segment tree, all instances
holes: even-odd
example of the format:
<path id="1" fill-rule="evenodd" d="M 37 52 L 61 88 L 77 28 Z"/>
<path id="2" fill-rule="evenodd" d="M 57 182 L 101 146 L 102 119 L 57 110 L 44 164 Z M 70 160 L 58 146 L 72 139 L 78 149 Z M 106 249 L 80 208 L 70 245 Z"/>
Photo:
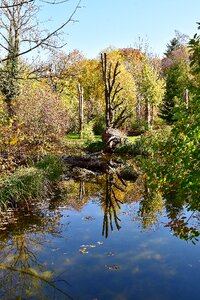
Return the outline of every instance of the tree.
<path id="1" fill-rule="evenodd" d="M 39 65 L 38 70 L 30 70 L 29 77 L 30 78 L 44 79 L 52 89 L 52 91 L 57 93 L 60 95 L 65 94 L 69 92 L 69 85 L 73 82 L 71 81 L 76 81 L 76 84 L 73 86 L 77 86 L 78 79 L 82 70 L 82 63 L 85 58 L 84 57 L 79 50 L 75 49 L 67 54 L 63 52 L 53 53 L 48 60 L 44 65 Z"/>
<path id="2" fill-rule="evenodd" d="M 83 122 L 84 116 L 83 107 L 84 95 L 84 91 L 83 86 L 82 88 L 79 82 L 78 85 L 78 89 L 79 105 L 79 129 L 80 139 L 84 138 L 83 137 Z"/>
<path id="3" fill-rule="evenodd" d="M 19 65 L 20 61 L 19 58 L 39 48 L 46 49 L 53 49 L 62 47 L 63 44 L 57 42 L 60 37 L 60 32 L 69 22 L 73 21 L 73 17 L 80 5 L 81 0 L 78 3 L 70 17 L 59 27 L 53 31 L 49 32 L 40 28 L 37 16 L 39 11 L 39 5 L 37 5 L 35 1 L 7 0 L 2 0 L 2 4 L 0 10 L 0 25 L 1 29 L 0 38 L 0 45 L 3 50 L 3 57 L 1 57 L 2 68 L 1 73 L 1 84 L 0 88 L 5 98 L 8 112 L 11 117 L 14 113 L 12 103 L 19 91 L 18 86 L 19 72 L 20 74 Z M 52 4 L 57 2 L 48 2 Z"/>
<path id="4" fill-rule="evenodd" d="M 80 65 L 81 69 L 78 78 L 78 80 L 84 89 L 84 99 L 85 123 L 93 122 L 95 131 L 100 134 L 105 126 L 104 115 L 104 111 L 105 105 L 103 97 L 103 89 L 104 89 L 102 76 L 101 71 L 101 66 L 99 60 L 95 59 L 84 59 Z"/>
<path id="5" fill-rule="evenodd" d="M 191 41 L 190 39 L 189 46 L 191 57 L 191 65 L 190 76 L 194 76 L 191 84 L 189 88 L 190 96 L 189 111 L 185 106 L 177 107 L 176 113 L 177 121 L 172 125 L 172 129 L 167 141 L 162 144 L 162 160 L 158 156 L 157 165 L 153 161 L 152 165 L 156 166 L 157 172 L 153 171 L 153 167 L 149 168 L 152 184 L 158 185 L 165 193 L 166 199 L 168 195 L 173 194 L 173 201 L 179 200 L 189 210 L 200 210 L 199 199 L 199 193 L 200 187 L 199 183 L 200 165 L 199 136 L 200 138 L 200 107 L 199 103 L 200 99 L 200 89 L 199 84 L 196 84 L 199 77 L 200 58 L 199 54 L 200 46 L 200 37 L 197 33 Z M 157 179 L 154 177 L 153 173 L 158 175 Z"/>
<path id="6" fill-rule="evenodd" d="M 189 88 L 190 78 L 190 68 L 189 53 L 187 47 L 183 47 L 171 51 L 168 56 L 163 59 L 162 64 L 163 72 L 166 82 L 166 90 L 164 96 L 163 101 L 160 107 L 160 117 L 165 120 L 168 124 L 172 124 L 175 120 L 174 114 L 174 110 L 175 106 L 181 106 L 185 101 L 185 91 Z"/>
<path id="7" fill-rule="evenodd" d="M 183 34 L 176 30 L 175 31 L 175 37 L 171 40 L 169 44 L 167 44 L 167 49 L 165 53 L 164 52 L 165 56 L 171 55 L 172 51 L 177 50 L 183 47 L 183 49 L 186 45 L 189 38 L 187 35 Z"/>
<path id="8" fill-rule="evenodd" d="M 164 82 L 160 77 L 158 72 L 151 62 L 146 59 L 147 60 L 144 59 L 142 66 L 141 79 L 139 87 L 140 93 L 144 101 L 145 113 L 145 119 L 147 127 L 148 128 L 154 125 L 155 107 L 159 106 L 158 105 L 162 100 L 162 99 L 164 92 Z"/>
<path id="9" fill-rule="evenodd" d="M 107 56 L 107 54 L 105 53 L 101 55 L 101 61 L 102 69 L 104 84 L 105 99 L 106 107 L 105 116 L 106 114 L 106 127 L 109 128 L 118 128 L 123 125 L 127 118 L 131 117 L 130 116 L 127 112 L 127 111 L 126 107 L 121 106 L 125 103 L 126 103 L 126 99 L 121 99 L 118 97 L 119 93 L 124 89 L 121 86 L 120 82 L 117 82 L 118 76 L 120 72 L 119 68 L 120 64 L 118 60 L 115 64 L 113 68 L 113 65 L 111 61 L 108 65 Z"/>
<path id="10" fill-rule="evenodd" d="M 191 67 L 191 71 L 194 76 L 193 81 L 193 85 L 197 88 L 199 87 L 200 83 L 200 35 L 199 35 L 196 33 L 193 38 L 189 41 L 189 51 L 191 55 L 191 61 L 190 65 Z M 198 29 L 200 29 L 200 23 L 196 23 L 198 24 Z"/>

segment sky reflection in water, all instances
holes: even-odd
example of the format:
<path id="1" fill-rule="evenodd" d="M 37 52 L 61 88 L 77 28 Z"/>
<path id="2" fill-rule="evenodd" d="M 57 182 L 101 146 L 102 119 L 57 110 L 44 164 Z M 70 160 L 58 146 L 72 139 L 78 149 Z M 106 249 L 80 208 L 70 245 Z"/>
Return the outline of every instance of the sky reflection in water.
<path id="1" fill-rule="evenodd" d="M 187 299 L 199 299 L 200 289 L 199 285 L 200 265 L 200 249 L 198 241 L 195 246 L 189 241 L 175 237 L 171 228 L 165 226 L 169 221 L 166 215 L 170 213 L 164 211 L 163 215 L 146 215 L 144 220 L 144 214 L 141 214 L 141 205 L 137 202 L 127 201 L 123 204 L 119 203 L 121 208 L 116 205 L 115 210 L 109 215 L 110 204 L 108 205 L 103 202 L 103 193 L 108 192 L 106 188 L 97 186 L 91 193 L 91 188 L 85 184 L 84 191 L 80 197 L 80 187 L 78 182 L 74 186 L 72 198 L 69 192 L 66 200 L 51 204 L 51 210 L 42 211 L 42 215 L 27 216 L 24 223 L 19 220 L 17 224 L 1 234 L 0 259 L 1 268 L 0 273 L 1 280 L 0 285 L 0 299 L 48 299 L 119 300 L 146 299 L 150 300 Z M 123 202 L 125 198 L 115 192 L 115 198 Z M 130 199 L 131 189 L 127 188 Z M 78 207 L 73 207 L 74 203 L 79 203 Z M 107 233 L 104 227 L 107 223 Z M 66 188 L 72 183 L 68 182 Z M 115 223 L 117 217 L 118 227 Z"/>

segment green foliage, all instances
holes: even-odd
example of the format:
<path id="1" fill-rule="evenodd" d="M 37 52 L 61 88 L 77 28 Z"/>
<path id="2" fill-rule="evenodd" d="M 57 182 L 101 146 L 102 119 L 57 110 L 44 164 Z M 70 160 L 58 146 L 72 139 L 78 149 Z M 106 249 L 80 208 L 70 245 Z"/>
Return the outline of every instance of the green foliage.
<path id="1" fill-rule="evenodd" d="M 93 140 L 94 142 L 95 136 L 93 131 L 94 121 L 91 121 L 86 124 L 84 124 L 83 133 L 82 131 L 83 137 L 84 140 L 85 138 L 86 142 L 87 143 L 91 143 Z"/>
<path id="2" fill-rule="evenodd" d="M 184 95 L 185 91 L 189 88 L 190 79 L 190 75 L 189 56 L 188 50 L 185 46 L 177 50 L 173 50 L 167 57 L 163 59 L 163 69 L 164 75 L 166 79 L 166 90 L 164 96 L 163 101 L 160 106 L 160 111 L 159 116 L 167 122 L 167 124 L 171 124 L 176 121 L 176 117 L 174 117 L 174 109 L 176 105 L 181 105 L 185 102 Z"/>
<path id="3" fill-rule="evenodd" d="M 94 152 L 103 151 L 101 150 L 105 149 L 105 143 L 101 141 L 95 141 L 93 142 L 92 142 L 88 144 L 87 143 L 86 150 L 90 152 Z"/>
<path id="4" fill-rule="evenodd" d="M 176 115 L 179 117 L 177 122 L 172 130 L 171 136 L 166 148 L 165 155 L 166 163 L 168 166 L 163 173 L 163 178 L 166 183 L 164 186 L 167 190 L 174 189 L 178 192 L 175 193 L 181 198 L 185 198 L 189 201 L 191 206 L 200 209 L 199 202 L 200 182 L 199 184 L 200 172 L 200 153 L 199 149 L 200 131 L 200 108 L 199 104 L 200 98 L 200 87 L 195 85 L 191 87 L 190 91 L 193 95 L 190 102 L 190 110 L 186 110 L 180 109 L 180 113 Z M 198 76 L 198 72 L 196 71 L 200 65 L 199 53 L 200 45 L 200 40 L 198 35 L 195 35 L 193 39 L 190 42 L 190 48 L 193 54 L 192 59 L 191 67 L 195 67 L 192 71 L 194 76 Z"/>
<path id="5" fill-rule="evenodd" d="M 0 206 L 5 208 L 9 206 L 16 207 L 22 207 L 30 204 L 34 198 L 38 200 L 47 195 L 50 190 L 51 184 L 58 180 L 63 173 L 65 169 L 64 165 L 60 159 L 60 158 L 53 156 L 46 156 L 38 162 L 31 167 L 26 168 L 22 167 L 18 168 L 15 172 L 9 175 L 3 176 L 0 179 Z"/>
<path id="6" fill-rule="evenodd" d="M 160 76 L 158 70 L 153 66 L 151 62 L 146 59 L 143 62 L 141 77 L 140 92 L 144 100 L 145 99 L 149 99 L 149 103 L 152 104 L 157 105 L 161 102 L 164 92 L 164 80 L 160 78 Z"/>
<path id="7" fill-rule="evenodd" d="M 105 128 L 105 117 L 104 115 L 100 115 L 96 117 L 95 120 L 94 126 L 93 129 L 95 135 L 101 135 L 103 132 Z"/>
<path id="8" fill-rule="evenodd" d="M 136 156 L 135 155 L 145 154 L 144 153 L 141 149 L 141 139 L 138 139 L 138 140 L 134 142 L 136 143 L 130 143 L 128 142 L 120 146 L 115 149 L 115 153 L 121 154 L 121 155 L 123 154 Z"/>
<path id="9" fill-rule="evenodd" d="M 173 125 L 171 133 L 163 146 L 158 144 L 155 148 L 153 159 L 148 162 L 144 162 L 144 167 L 148 175 L 149 180 L 149 184 L 155 187 L 161 187 L 167 199 L 173 195 L 173 202 L 177 201 L 183 204 L 181 205 L 187 204 L 188 209 L 200 210 L 199 198 L 200 186 L 199 177 L 200 179 L 200 150 L 199 146 L 200 136 L 200 107 L 199 103 L 200 99 L 200 90 L 199 86 L 196 86 L 196 80 L 194 80 L 194 84 L 190 89 L 190 97 L 189 110 L 182 106 L 176 107 L 176 116 L 177 120 L 175 124 Z M 195 42 L 190 43 L 191 51 L 193 53 L 192 60 L 192 66 L 195 66 L 192 71 L 194 78 L 198 77 L 196 70 L 200 64 L 198 53 L 200 42 L 198 35 L 194 36 Z"/>
<path id="10" fill-rule="evenodd" d="M 140 138 L 136 138 L 134 143 L 125 143 L 127 144 L 120 146 L 117 150 L 116 148 L 117 153 L 124 154 L 137 155 L 141 155 L 151 157 L 153 157 L 155 152 L 162 152 L 163 148 L 165 144 L 168 139 L 170 132 L 170 127 L 165 127 L 163 128 L 158 130 L 154 130 L 146 132 L 145 135 L 141 136 Z"/>
<path id="11" fill-rule="evenodd" d="M 170 41 L 171 42 L 167 44 L 167 49 L 165 53 L 163 53 L 167 56 L 173 51 L 178 49 L 182 46 L 180 42 L 177 37 L 175 37 Z"/>
<path id="12" fill-rule="evenodd" d="M 49 181 L 54 182 L 58 180 L 63 173 L 65 169 L 65 167 L 63 163 L 59 157 L 54 156 L 50 155 L 43 158 L 38 162 L 35 165 L 36 168 L 43 171 L 46 177 Z"/>
<path id="13" fill-rule="evenodd" d="M 22 207 L 27 205 L 31 199 L 36 198 L 40 199 L 41 197 L 45 195 L 48 184 L 47 180 L 45 179 L 44 172 L 34 167 L 28 168 L 20 168 L 13 174 L 9 176 L 5 176 L 0 178 L 0 207 L 8 208 L 8 206 L 17 207 L 19 206 Z"/>
<path id="14" fill-rule="evenodd" d="M 191 65 L 190 63 L 192 73 L 195 75 L 194 82 L 194 84 L 193 85 L 198 88 L 200 84 L 200 35 L 196 34 L 195 34 L 193 38 L 190 40 L 189 45 L 189 49 L 191 56 Z M 200 23 L 198 23 L 196 24 L 200 25 Z M 200 26 L 197 28 L 200 29 Z"/>

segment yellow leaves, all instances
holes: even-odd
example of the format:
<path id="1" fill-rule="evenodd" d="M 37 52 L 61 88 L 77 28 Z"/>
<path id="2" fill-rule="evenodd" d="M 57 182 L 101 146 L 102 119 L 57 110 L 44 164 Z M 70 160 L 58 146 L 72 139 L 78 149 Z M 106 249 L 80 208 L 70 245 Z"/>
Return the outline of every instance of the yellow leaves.
<path id="1" fill-rule="evenodd" d="M 7 266 L 5 264 L 0 264 L 0 269 L 5 269 L 3 270 L 7 269 Z"/>
<path id="2" fill-rule="evenodd" d="M 30 273 L 34 275 L 38 276 L 38 274 L 37 270 L 33 269 L 34 268 L 29 268 L 28 271 L 28 273 Z"/>
<path id="3" fill-rule="evenodd" d="M 46 272 L 41 273 L 41 276 L 46 279 L 51 279 L 53 276 L 53 272 L 49 271 L 44 271 Z"/>
<path id="4" fill-rule="evenodd" d="M 19 140 L 16 136 L 15 138 L 11 140 L 9 144 L 11 145 L 11 146 L 16 144 Z"/>

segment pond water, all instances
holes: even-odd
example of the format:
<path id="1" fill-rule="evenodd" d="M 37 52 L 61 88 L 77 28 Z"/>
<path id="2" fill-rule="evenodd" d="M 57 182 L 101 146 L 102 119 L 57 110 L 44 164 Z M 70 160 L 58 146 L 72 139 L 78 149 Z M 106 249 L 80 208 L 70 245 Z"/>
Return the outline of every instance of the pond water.
<path id="1" fill-rule="evenodd" d="M 199 284 L 200 272 L 200 245 L 197 238 L 200 221 L 199 212 L 189 212 L 183 205 L 174 207 L 165 201 L 157 194 L 150 200 L 142 194 L 141 183 L 127 183 L 125 187 L 108 174 L 99 178 L 97 182 L 91 183 L 75 182 L 71 180 L 62 182 L 61 186 L 62 194 L 51 202 L 48 207 L 22 214 L 14 214 L 13 223 L 1 225 L 0 242 L 0 299 L 60 299 L 103 300 L 139 300 L 200 299 L 200 288 Z"/>

